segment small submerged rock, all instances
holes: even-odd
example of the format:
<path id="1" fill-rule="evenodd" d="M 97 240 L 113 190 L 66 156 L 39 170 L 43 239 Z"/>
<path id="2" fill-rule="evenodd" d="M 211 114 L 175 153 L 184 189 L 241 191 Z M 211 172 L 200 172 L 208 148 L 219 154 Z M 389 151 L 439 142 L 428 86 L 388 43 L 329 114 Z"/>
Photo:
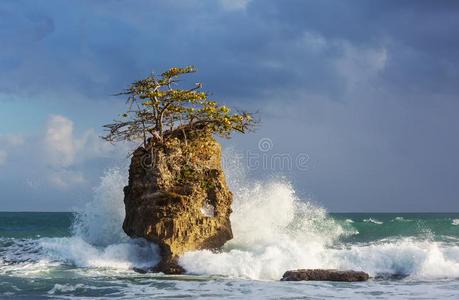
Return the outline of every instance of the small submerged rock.
<path id="1" fill-rule="evenodd" d="M 145 268 L 139 268 L 135 267 L 134 266 L 133 271 L 140 274 L 155 273 L 162 273 L 172 275 L 178 275 L 183 274 L 185 273 L 185 269 L 179 265 L 176 261 L 170 260 L 172 261 L 161 261 L 160 263 L 153 267 Z"/>
<path id="2" fill-rule="evenodd" d="M 285 272 L 281 280 L 282 281 L 334 281 L 351 282 L 366 281 L 369 279 L 369 275 L 366 273 L 361 271 L 347 270 L 343 271 L 332 269 L 299 269 L 297 270 L 290 270 Z"/>

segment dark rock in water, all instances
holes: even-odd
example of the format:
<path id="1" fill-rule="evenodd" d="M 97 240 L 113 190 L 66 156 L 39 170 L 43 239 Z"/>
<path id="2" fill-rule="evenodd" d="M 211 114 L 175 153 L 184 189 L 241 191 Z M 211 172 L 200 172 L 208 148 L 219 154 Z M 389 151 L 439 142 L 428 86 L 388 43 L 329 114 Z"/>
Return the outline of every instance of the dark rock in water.
<path id="1" fill-rule="evenodd" d="M 141 274 L 145 274 L 149 272 L 149 270 L 147 269 L 140 268 L 134 267 L 133 270 L 134 271 L 137 273 Z"/>
<path id="2" fill-rule="evenodd" d="M 227 241 L 232 238 L 230 219 L 232 195 L 227 187 L 221 163 L 221 146 L 212 136 L 208 135 L 193 136 L 190 132 L 185 138 L 181 137 L 174 138 L 163 144 L 155 144 L 146 148 L 139 147 L 133 154 L 129 171 L 129 183 L 124 189 L 125 197 L 124 199 L 126 214 L 122 229 L 131 237 L 141 237 L 159 244 L 162 260 L 152 271 L 170 274 L 179 274 L 185 271 L 177 262 L 177 258 L 185 252 L 203 249 L 218 249 Z"/>
<path id="3" fill-rule="evenodd" d="M 171 261 L 162 260 L 161 262 L 154 267 L 150 268 L 140 268 L 134 267 L 133 270 L 137 273 L 142 274 L 153 273 L 157 273 L 161 272 L 167 274 L 173 275 L 174 274 L 181 274 L 185 273 L 185 272 L 184 268 L 177 264 L 177 262 L 173 260 Z"/>
<path id="4" fill-rule="evenodd" d="M 185 269 L 178 264 L 175 259 L 170 260 L 166 260 L 164 259 L 157 264 L 152 270 L 152 272 L 162 272 L 166 274 L 181 274 L 185 273 Z"/>
<path id="5" fill-rule="evenodd" d="M 369 275 L 366 272 L 349 270 L 343 271 L 331 269 L 301 269 L 297 270 L 292 270 L 285 272 L 281 280 L 284 281 L 337 281 L 350 282 L 365 281 L 369 279 Z"/>

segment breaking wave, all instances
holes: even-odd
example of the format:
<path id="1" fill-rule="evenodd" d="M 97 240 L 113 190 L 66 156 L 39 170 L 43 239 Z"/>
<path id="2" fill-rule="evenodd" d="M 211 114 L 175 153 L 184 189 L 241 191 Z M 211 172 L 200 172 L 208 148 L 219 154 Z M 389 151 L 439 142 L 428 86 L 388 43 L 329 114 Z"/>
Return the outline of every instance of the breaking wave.
<path id="1" fill-rule="evenodd" d="M 400 238 L 381 240 L 375 242 L 350 244 L 342 242 L 342 238 L 360 234 L 352 225 L 352 220 L 347 220 L 343 223 L 339 223 L 329 216 L 324 209 L 298 196 L 290 183 L 284 179 L 277 179 L 265 182 L 251 182 L 245 175 L 239 164 L 229 172 L 230 186 L 234 193 L 233 213 L 231 217 L 234 238 L 226 244 L 221 252 L 197 251 L 187 253 L 179 260 L 189 272 L 197 274 L 218 274 L 227 276 L 266 280 L 278 280 L 286 270 L 302 268 L 330 268 L 364 270 L 374 276 L 382 274 L 395 274 L 417 279 L 458 278 L 459 274 L 459 246 L 451 245 L 426 239 Z M 363 221 L 382 226 L 382 221 L 370 218 Z"/>
<path id="2" fill-rule="evenodd" d="M 234 195 L 233 212 L 231 217 L 234 239 L 228 242 L 220 252 L 196 251 L 187 253 L 180 258 L 180 263 L 192 274 L 216 275 L 263 280 L 278 280 L 286 270 L 301 268 L 330 268 L 364 270 L 374 276 L 381 274 L 399 274 L 415 280 L 422 279 L 459 278 L 459 244 L 437 241 L 428 238 L 397 237 L 369 242 L 344 242 L 347 236 L 360 235 L 351 221 L 339 222 L 328 215 L 324 209 L 298 196 L 289 181 L 283 178 L 260 182 L 249 181 L 244 175 L 242 168 L 236 167 L 226 173 Z M 77 213 L 72 228 L 73 236 L 61 238 L 17 239 L 1 239 L 0 265 L 2 272 L 41 272 L 47 268 L 62 265 L 117 271 L 128 271 L 135 267 L 148 267 L 154 265 L 159 259 L 157 246 L 140 239 L 134 240 L 126 237 L 121 227 L 124 216 L 123 189 L 127 179 L 126 172 L 113 168 L 104 175 L 94 193 L 94 199 L 81 211 Z M 81 287 L 56 285 L 53 291 Z M 369 218 L 366 222 L 380 225 L 384 222 Z"/>
<path id="3" fill-rule="evenodd" d="M 68 264 L 76 267 L 121 270 L 130 270 L 134 267 L 148 267 L 159 261 L 157 246 L 140 239 L 131 239 L 126 236 L 121 227 L 124 218 L 123 189 L 127 177 L 126 172 L 116 168 L 106 172 L 99 185 L 94 191 L 94 198 L 80 211 L 75 213 L 75 220 L 72 226 L 72 237 L 29 239 L 11 239 L 2 241 L 8 245 L 1 247 L 4 255 L 0 262 L 0 266 L 5 264 L 9 266 L 8 270 L 15 270 L 22 273 L 26 272 L 43 270 L 61 264 Z"/>
<path id="4" fill-rule="evenodd" d="M 340 238 L 359 233 L 351 227 L 341 225 L 328 216 L 323 209 L 301 199 L 296 195 L 292 186 L 288 182 L 275 180 L 270 182 L 249 184 L 241 189 L 235 189 L 234 211 L 231 219 L 233 227 L 234 239 L 227 243 L 220 254 L 209 251 L 198 251 L 186 253 L 180 261 L 189 272 L 200 274 L 218 274 L 227 276 L 266 280 L 278 280 L 286 270 L 302 268 L 330 268 L 363 270 L 374 276 L 385 274 L 405 276 L 412 279 L 459 278 L 459 246 L 442 242 L 436 242 L 429 239 L 402 238 L 386 239 L 368 243 L 344 244 Z M 384 223 L 377 220 L 369 219 L 365 221 L 379 225 Z"/>
<path id="5" fill-rule="evenodd" d="M 141 239 L 130 239 L 123 231 L 121 226 L 124 219 L 123 188 L 126 184 L 128 174 L 118 168 L 114 168 L 107 171 L 101 179 L 99 186 L 94 189 L 94 198 L 80 211 L 75 214 L 75 220 L 72 227 L 73 236 L 68 238 L 48 238 L 40 240 L 40 246 L 46 251 L 47 256 L 55 260 L 62 260 L 79 267 L 122 269 L 126 270 L 135 267 L 148 267 L 159 261 L 158 250 L 156 246 Z"/>

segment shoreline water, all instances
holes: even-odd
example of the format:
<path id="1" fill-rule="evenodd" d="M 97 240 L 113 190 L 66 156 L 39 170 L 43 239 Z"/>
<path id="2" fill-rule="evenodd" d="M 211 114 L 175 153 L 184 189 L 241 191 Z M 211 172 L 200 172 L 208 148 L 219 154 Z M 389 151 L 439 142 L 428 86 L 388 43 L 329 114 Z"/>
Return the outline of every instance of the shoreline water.
<path id="1" fill-rule="evenodd" d="M 278 264 L 277 252 L 264 251 L 257 262 L 255 251 L 248 257 L 242 248 L 225 249 L 223 253 L 196 253 L 189 259 L 200 264 L 202 269 L 198 266 L 190 265 L 195 270 L 191 274 L 180 276 L 168 276 L 156 274 L 139 274 L 131 270 L 134 265 L 147 265 L 155 258 L 148 253 L 155 251 L 141 242 L 137 244 L 124 241 L 110 245 L 92 245 L 80 237 L 72 236 L 74 230 L 71 225 L 60 231 L 61 237 L 56 237 L 45 225 L 29 232 L 30 237 L 21 236 L 0 238 L 0 252 L 2 259 L 0 266 L 0 294 L 4 297 L 23 296 L 31 299 L 72 297 L 126 297 L 147 298 L 152 296 L 168 298 L 178 298 L 185 295 L 190 295 L 195 298 L 204 298 L 228 297 L 236 299 L 254 298 L 277 299 L 281 298 L 316 297 L 370 298 L 375 297 L 399 298 L 427 296 L 440 299 L 453 298 L 459 290 L 459 280 L 445 273 L 432 277 L 420 276 L 419 271 L 426 268 L 413 268 L 418 274 L 411 274 L 406 278 L 395 280 L 389 278 L 371 279 L 366 283 L 335 283 L 327 282 L 279 283 L 275 278 L 255 277 L 268 274 L 270 270 L 244 271 L 243 267 L 251 267 L 248 262 L 252 262 L 254 268 L 261 262 Z M 439 251 L 445 253 L 459 249 L 459 240 L 435 237 L 423 230 L 418 238 L 410 237 L 402 239 L 387 231 L 387 236 L 374 242 L 368 241 L 345 241 L 332 243 L 327 251 L 348 259 L 362 256 L 377 258 L 378 251 L 387 258 L 392 253 L 392 263 L 397 268 L 408 270 L 416 264 L 416 260 L 397 260 L 397 257 L 406 259 L 413 255 L 420 255 L 424 249 L 433 248 L 423 253 L 431 253 L 432 257 L 426 258 L 425 262 L 432 260 Z M 406 222 L 407 215 L 395 214 L 387 217 L 394 222 L 387 221 L 381 225 L 359 221 L 368 218 L 368 214 L 352 214 L 353 225 L 362 231 L 354 236 L 363 234 L 396 222 Z M 60 224 L 72 224 L 74 213 L 45 213 L 48 225 L 53 226 L 53 217 L 65 218 Z M 34 214 L 28 214 L 30 219 L 20 219 L 22 228 L 37 224 Z M 444 225 L 456 215 L 451 214 L 446 219 L 430 214 L 426 217 Z M 330 214 L 337 223 L 350 218 L 350 214 Z M 209 274 L 218 265 L 227 271 L 233 269 L 229 273 L 221 275 Z M 0 222 L 5 220 L 4 213 L 0 213 Z M 382 219 L 381 215 L 371 216 L 376 219 Z M 441 250 L 449 243 L 450 248 Z M 0 227 L 6 229 L 4 221 Z M 419 219 L 415 221 L 427 221 Z"/>
<path id="2" fill-rule="evenodd" d="M 133 267 L 149 267 L 159 259 L 156 246 L 143 240 L 134 240 L 127 237 L 121 229 L 124 213 L 122 188 L 127 177 L 119 170 L 111 170 L 103 177 L 100 185 L 96 188 L 94 198 L 78 213 L 0 213 L 0 298 L 21 296 L 32 299 L 49 298 L 108 298 L 112 297 L 127 298 L 179 298 L 185 296 L 208 299 L 223 297 L 238 299 L 250 298 L 255 299 L 295 299 L 303 297 L 321 298 L 370 298 L 374 297 L 395 298 L 423 297 L 443 299 L 455 297 L 459 291 L 459 227 L 453 223 L 459 219 L 459 214 L 434 214 L 328 213 L 323 209 L 297 197 L 293 188 L 287 181 L 251 182 L 239 180 L 245 184 L 232 183 L 231 188 L 235 195 L 232 218 L 234 239 L 228 242 L 220 252 L 200 251 L 186 253 L 179 260 L 189 274 L 177 277 L 154 274 L 137 274 Z M 353 269 L 368 272 L 374 278 L 365 283 L 341 283 L 319 282 L 288 283 L 279 281 L 285 271 L 300 268 L 322 268 Z M 389 276 L 376 276 L 399 274 L 403 279 L 395 280 Z"/>

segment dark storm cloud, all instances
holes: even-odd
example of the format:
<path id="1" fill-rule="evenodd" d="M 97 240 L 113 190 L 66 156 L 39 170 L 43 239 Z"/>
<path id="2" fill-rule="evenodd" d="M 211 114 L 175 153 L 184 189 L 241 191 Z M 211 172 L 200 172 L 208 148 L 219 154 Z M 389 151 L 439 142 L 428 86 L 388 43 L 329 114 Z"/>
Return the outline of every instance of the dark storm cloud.
<path id="1" fill-rule="evenodd" d="M 260 111 L 263 123 L 257 134 L 232 141 L 244 148 L 256 146 L 256 138 L 270 137 L 276 145 L 276 150 L 290 153 L 304 151 L 312 157 L 310 171 L 287 174 L 306 192 L 316 195 L 317 200 L 334 210 L 412 210 L 414 201 L 418 202 L 417 209 L 459 210 L 455 199 L 459 191 L 454 182 L 459 164 L 457 156 L 459 125 L 456 115 L 458 111 L 459 73 L 459 1 L 347 1 L 261 0 L 243 1 L 186 1 L 113 1 L 2 1 L 0 5 L 0 95 L 15 96 L 31 99 L 50 99 L 70 113 L 66 115 L 82 127 L 88 121 L 87 107 L 103 101 L 112 101 L 110 95 L 127 86 L 131 81 L 174 65 L 195 64 L 200 72 L 191 80 L 201 80 L 216 98 L 237 106 Z M 431 205 L 431 198 L 440 198 L 438 205 Z"/>
<path id="2" fill-rule="evenodd" d="M 3 6 L 0 37 L 6 46 L 2 51 L 2 89 L 7 91 L 31 88 L 35 90 L 63 89 L 63 93 L 72 88 L 93 96 L 109 95 L 131 81 L 154 70 L 158 71 L 172 64 L 196 64 L 202 71 L 201 77 L 211 88 L 229 95 L 258 95 L 267 89 L 286 89 L 300 84 L 311 91 L 341 93 L 342 83 L 327 62 L 340 55 L 340 47 L 327 47 L 327 51 L 313 55 L 300 43 L 305 33 L 317 34 L 331 41 L 347 41 L 360 47 L 386 47 L 390 52 L 390 58 L 384 74 L 387 82 L 396 87 L 456 92 L 458 87 L 449 83 L 459 80 L 456 54 L 459 49 L 459 39 L 450 38 L 459 34 L 458 5 L 456 1 L 446 1 L 439 4 L 431 1 L 251 1 L 244 12 L 226 11 L 215 1 L 189 1 L 183 2 L 153 1 L 117 1 L 91 2 L 31 1 L 6 2 Z"/>

